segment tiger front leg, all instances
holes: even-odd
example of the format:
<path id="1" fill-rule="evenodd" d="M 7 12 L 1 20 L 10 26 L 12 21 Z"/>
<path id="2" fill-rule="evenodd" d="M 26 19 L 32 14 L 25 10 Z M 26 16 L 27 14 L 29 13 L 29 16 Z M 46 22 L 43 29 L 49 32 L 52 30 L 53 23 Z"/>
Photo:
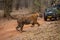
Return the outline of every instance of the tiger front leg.
<path id="1" fill-rule="evenodd" d="M 34 27 L 35 24 L 33 22 L 31 27 Z"/>
<path id="2" fill-rule="evenodd" d="M 39 26 L 41 25 L 36 21 L 34 23 L 38 25 Z"/>
<path id="3" fill-rule="evenodd" d="M 39 26 L 41 25 L 37 22 L 36 24 Z"/>

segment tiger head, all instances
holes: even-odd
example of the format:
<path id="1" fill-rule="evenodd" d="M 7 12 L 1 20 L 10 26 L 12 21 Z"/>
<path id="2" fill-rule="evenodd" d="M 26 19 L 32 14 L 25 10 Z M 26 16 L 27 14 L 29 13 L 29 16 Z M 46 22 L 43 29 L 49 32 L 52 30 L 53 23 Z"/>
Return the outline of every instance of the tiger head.
<path id="1" fill-rule="evenodd" d="M 37 12 L 33 12 L 32 15 L 39 17 L 39 13 Z"/>

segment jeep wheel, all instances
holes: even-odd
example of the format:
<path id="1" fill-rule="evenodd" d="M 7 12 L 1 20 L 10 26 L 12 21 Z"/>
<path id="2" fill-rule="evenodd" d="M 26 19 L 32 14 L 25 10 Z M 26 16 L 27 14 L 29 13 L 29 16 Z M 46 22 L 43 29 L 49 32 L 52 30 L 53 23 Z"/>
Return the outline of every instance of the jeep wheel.
<path id="1" fill-rule="evenodd" d="M 47 17 L 44 17 L 44 20 L 47 21 Z"/>
<path id="2" fill-rule="evenodd" d="M 57 17 L 55 17 L 55 20 L 57 20 Z"/>

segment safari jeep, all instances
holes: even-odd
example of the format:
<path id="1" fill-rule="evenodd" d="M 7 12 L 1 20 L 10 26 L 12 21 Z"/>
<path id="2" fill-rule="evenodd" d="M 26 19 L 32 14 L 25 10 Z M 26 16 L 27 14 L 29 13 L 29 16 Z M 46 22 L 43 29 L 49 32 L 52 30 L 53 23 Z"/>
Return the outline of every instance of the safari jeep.
<path id="1" fill-rule="evenodd" d="M 44 20 L 47 21 L 47 19 L 53 20 L 57 20 L 57 15 L 56 8 L 55 7 L 51 7 L 46 9 L 45 8 L 44 16 Z"/>

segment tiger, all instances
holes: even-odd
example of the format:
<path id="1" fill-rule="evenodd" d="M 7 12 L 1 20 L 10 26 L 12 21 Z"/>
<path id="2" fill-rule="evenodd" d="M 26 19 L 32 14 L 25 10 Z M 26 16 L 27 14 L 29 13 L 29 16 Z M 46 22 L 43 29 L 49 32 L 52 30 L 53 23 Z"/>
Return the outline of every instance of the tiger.
<path id="1" fill-rule="evenodd" d="M 23 29 L 24 25 L 32 24 L 31 28 L 32 27 L 36 24 L 39 26 L 41 25 L 37 22 L 37 19 L 39 15 L 37 12 L 33 12 L 31 13 L 29 14 L 31 15 L 23 16 L 17 19 L 17 22 L 18 24 L 16 28 L 17 31 L 23 32 Z M 20 29 L 19 30 L 19 28 L 20 28 Z"/>

